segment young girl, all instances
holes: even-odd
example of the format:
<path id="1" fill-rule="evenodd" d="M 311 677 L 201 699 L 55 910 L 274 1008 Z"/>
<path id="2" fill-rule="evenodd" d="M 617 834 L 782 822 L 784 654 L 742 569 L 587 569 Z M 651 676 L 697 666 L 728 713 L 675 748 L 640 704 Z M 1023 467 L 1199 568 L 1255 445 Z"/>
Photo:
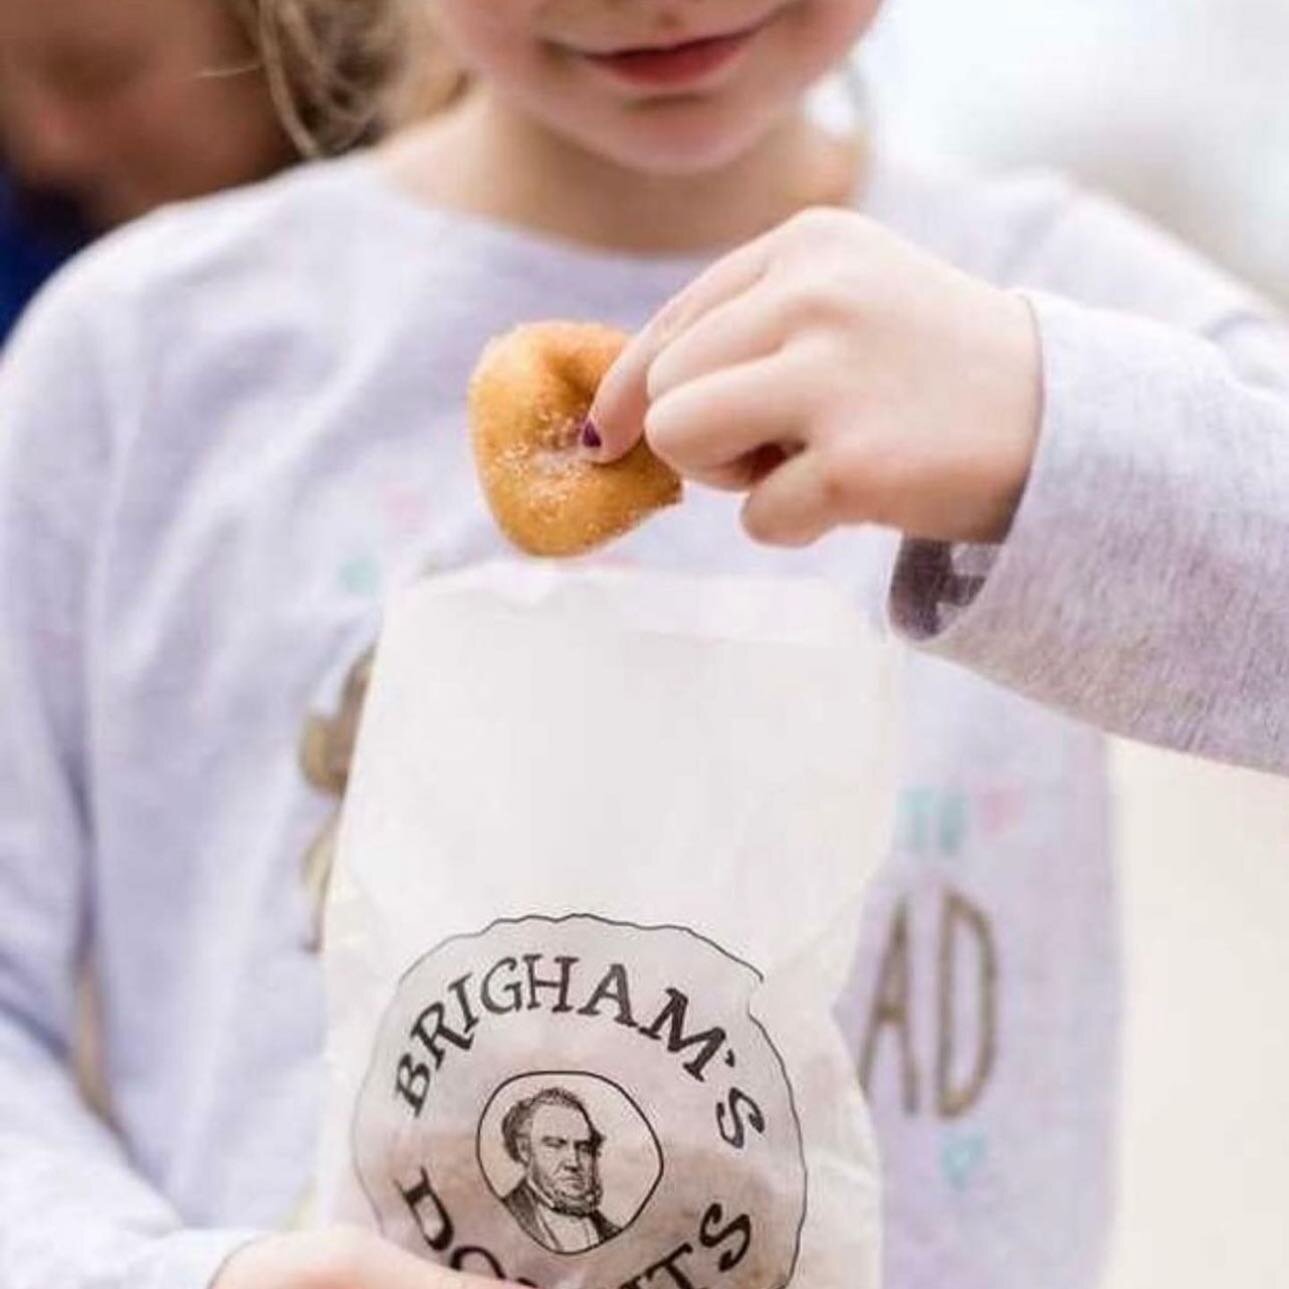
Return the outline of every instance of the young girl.
<path id="1" fill-rule="evenodd" d="M 366 1234 L 279 1234 L 308 1186 L 317 1121 L 323 1006 L 299 864 L 335 804 L 308 784 L 294 754 L 306 718 L 333 714 L 344 675 L 375 638 L 381 594 L 409 578 L 504 553 L 480 500 L 464 428 L 465 381 L 486 340 L 528 318 L 589 318 L 639 332 L 598 397 L 585 450 L 613 458 L 641 433 L 701 487 L 612 551 L 642 565 L 829 575 L 922 648 L 908 675 L 909 746 L 900 836 L 865 916 L 863 953 L 840 1012 L 877 1119 L 888 1189 L 887 1275 L 893 1289 L 1088 1289 L 1097 1283 L 1111 1208 L 1119 987 L 1103 741 L 1086 722 L 1269 769 L 1289 767 L 1289 332 L 1250 294 L 1130 215 L 1043 172 L 986 182 L 852 146 L 812 124 L 802 97 L 871 23 L 878 0 L 436 0 L 433 56 L 469 72 L 443 111 L 375 153 L 309 167 L 265 186 L 160 214 L 94 250 L 44 294 L 0 377 L 0 1277 L 11 1289 L 446 1289 L 456 1278 Z M 69 1072 L 77 966 L 87 959 L 98 983 L 113 1133 L 82 1107 Z M 332 0 L 262 0 L 275 59 L 343 10 Z M 390 18 L 377 0 L 342 11 L 363 43 Z"/>

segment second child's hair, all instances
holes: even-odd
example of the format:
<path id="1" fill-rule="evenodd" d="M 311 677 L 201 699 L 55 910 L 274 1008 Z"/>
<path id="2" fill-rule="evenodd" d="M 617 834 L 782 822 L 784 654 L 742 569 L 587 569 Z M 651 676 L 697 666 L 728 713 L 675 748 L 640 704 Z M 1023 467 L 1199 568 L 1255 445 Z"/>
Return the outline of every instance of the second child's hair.
<path id="1" fill-rule="evenodd" d="M 431 29 L 429 0 L 229 0 L 255 45 L 284 127 L 302 154 L 313 157 L 335 154 L 372 140 L 392 127 L 450 103 L 463 91 L 467 77 L 447 60 Z"/>

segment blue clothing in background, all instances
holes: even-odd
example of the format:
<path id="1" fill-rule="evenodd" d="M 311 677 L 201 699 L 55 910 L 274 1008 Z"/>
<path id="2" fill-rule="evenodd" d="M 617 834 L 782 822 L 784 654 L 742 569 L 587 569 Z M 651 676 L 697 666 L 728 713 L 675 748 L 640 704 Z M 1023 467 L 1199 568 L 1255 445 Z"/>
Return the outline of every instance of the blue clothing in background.
<path id="1" fill-rule="evenodd" d="M 28 301 L 45 280 L 86 238 L 69 228 L 66 216 L 61 212 L 56 220 L 45 220 L 27 208 L 10 177 L 0 169 L 0 344 L 4 341 Z"/>

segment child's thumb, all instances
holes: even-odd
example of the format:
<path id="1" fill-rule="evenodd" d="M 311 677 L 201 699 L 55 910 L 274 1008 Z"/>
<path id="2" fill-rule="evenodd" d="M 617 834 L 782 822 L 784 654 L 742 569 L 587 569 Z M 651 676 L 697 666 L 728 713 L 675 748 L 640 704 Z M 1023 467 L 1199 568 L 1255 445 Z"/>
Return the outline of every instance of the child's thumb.
<path id="1" fill-rule="evenodd" d="M 630 451 L 643 435 L 645 418 L 649 402 L 647 386 L 648 372 L 653 356 L 648 330 L 630 340 L 602 379 L 593 399 L 582 435 L 582 449 L 587 456 L 601 464 L 616 460 Z"/>

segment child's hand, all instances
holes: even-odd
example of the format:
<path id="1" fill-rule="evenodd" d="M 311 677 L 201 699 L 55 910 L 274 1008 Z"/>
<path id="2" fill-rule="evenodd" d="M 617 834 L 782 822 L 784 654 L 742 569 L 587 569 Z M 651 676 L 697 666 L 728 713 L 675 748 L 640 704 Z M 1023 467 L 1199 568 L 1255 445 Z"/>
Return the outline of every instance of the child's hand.
<path id="1" fill-rule="evenodd" d="M 600 385 L 590 418 L 604 446 L 594 449 L 594 432 L 585 439 L 597 460 L 613 460 L 628 450 L 644 431 L 654 451 L 685 476 L 719 488 L 750 491 L 742 515 L 750 535 L 769 544 L 805 545 L 840 524 L 874 522 L 917 536 L 950 541 L 1001 541 L 1007 533 L 1031 466 L 1041 414 L 1041 364 L 1036 328 L 1026 301 L 945 265 L 852 211 L 809 210 L 716 263 L 665 306 L 627 348 Z"/>
<path id="2" fill-rule="evenodd" d="M 210 1289 L 498 1289 L 502 1282 L 452 1272 L 415 1258 L 377 1235 L 358 1228 L 343 1227 L 269 1235 L 246 1246 L 230 1257 L 217 1275 Z"/>

